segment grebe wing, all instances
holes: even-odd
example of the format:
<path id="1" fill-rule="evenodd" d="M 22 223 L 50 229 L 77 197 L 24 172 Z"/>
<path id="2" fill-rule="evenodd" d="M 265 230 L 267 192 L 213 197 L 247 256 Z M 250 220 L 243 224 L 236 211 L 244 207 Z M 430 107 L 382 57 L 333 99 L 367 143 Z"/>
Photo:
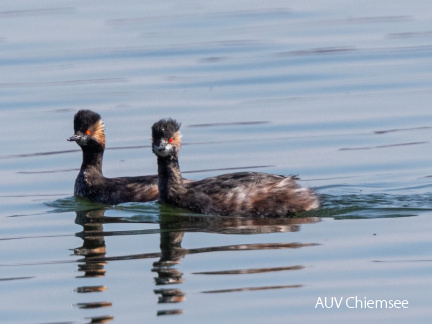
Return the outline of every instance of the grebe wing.
<path id="1" fill-rule="evenodd" d="M 293 176 L 285 176 L 256 172 L 236 172 L 203 179 L 203 180 L 196 181 L 188 185 L 188 189 L 199 190 L 208 194 L 215 193 L 222 190 L 227 190 L 237 188 L 242 188 L 246 189 L 249 188 L 276 185 L 282 182 L 291 182 L 294 186 L 296 183 L 297 177 Z"/>

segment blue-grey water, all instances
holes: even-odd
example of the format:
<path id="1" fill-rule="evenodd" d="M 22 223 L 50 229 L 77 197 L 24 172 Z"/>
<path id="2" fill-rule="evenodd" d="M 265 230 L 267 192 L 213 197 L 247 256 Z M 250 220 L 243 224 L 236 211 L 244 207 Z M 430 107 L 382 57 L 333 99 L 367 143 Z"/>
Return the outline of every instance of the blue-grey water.
<path id="1" fill-rule="evenodd" d="M 432 116 L 432 6 L 430 1 L 216 1 L 61 1 L 44 0 L 35 2 L 3 1 L 0 13 L 0 323 L 8 323 L 334 323 L 429 323 L 431 318 L 432 168 L 431 154 Z M 106 125 L 107 144 L 103 170 L 107 177 L 155 174 L 157 165 L 150 149 L 150 126 L 160 118 L 170 116 L 182 122 L 183 144 L 180 163 L 186 177 L 194 179 L 242 170 L 301 175 L 302 185 L 315 188 L 323 202 L 322 209 L 287 219 L 255 220 L 201 216 L 152 203 L 130 203 L 117 206 L 96 205 L 73 197 L 73 184 L 82 159 L 78 146 L 65 140 L 72 135 L 73 114 L 82 107 L 100 112 Z M 403 307 L 364 307 L 365 300 L 406 301 Z"/>

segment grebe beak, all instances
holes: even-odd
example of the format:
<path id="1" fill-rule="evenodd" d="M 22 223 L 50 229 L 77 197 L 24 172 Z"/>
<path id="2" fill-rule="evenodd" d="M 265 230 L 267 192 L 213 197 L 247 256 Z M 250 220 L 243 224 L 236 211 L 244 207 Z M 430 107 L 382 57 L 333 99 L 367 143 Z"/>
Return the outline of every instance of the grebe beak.
<path id="1" fill-rule="evenodd" d="M 76 141 L 74 142 L 81 140 L 82 137 L 76 134 L 74 134 L 74 135 L 68 138 L 67 137 L 67 141 Z"/>
<path id="2" fill-rule="evenodd" d="M 165 150 L 166 148 L 166 144 L 160 144 L 157 148 L 156 146 L 156 150 L 160 152 Z"/>
<path id="3" fill-rule="evenodd" d="M 158 145 L 153 145 L 153 149 L 152 147 L 154 153 L 159 156 L 164 157 L 168 156 L 170 154 L 171 144 L 165 143 L 161 143 Z"/>

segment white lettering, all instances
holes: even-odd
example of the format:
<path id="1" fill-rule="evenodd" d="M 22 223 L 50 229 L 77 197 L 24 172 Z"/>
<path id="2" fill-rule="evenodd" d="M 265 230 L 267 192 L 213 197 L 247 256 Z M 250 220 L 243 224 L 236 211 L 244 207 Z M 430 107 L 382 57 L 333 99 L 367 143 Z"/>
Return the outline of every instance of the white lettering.
<path id="1" fill-rule="evenodd" d="M 316 303 L 315 308 L 319 307 L 317 306 L 320 305 L 322 309 L 323 307 L 324 309 L 324 306 L 322 302 L 321 297 L 318 297 L 318 299 Z"/>
<path id="2" fill-rule="evenodd" d="M 345 307 L 352 309 L 391 309 L 393 308 L 398 309 L 405 308 L 403 309 L 409 308 L 409 304 L 408 300 L 398 300 L 389 299 L 391 300 L 381 299 L 369 299 L 365 297 L 352 296 L 345 299 Z M 338 309 L 342 306 L 345 297 L 318 297 L 317 302 L 316 300 L 315 308 L 321 307 L 329 309 L 334 307 Z"/>
<path id="3" fill-rule="evenodd" d="M 387 305 L 388 304 L 390 305 L 389 309 L 390 308 L 394 307 L 392 305 L 392 301 L 391 299 L 388 303 L 386 300 L 376 300 L 376 308 L 381 308 L 383 308 L 383 304 L 385 305 L 384 308 L 388 308 Z M 378 307 L 378 303 L 380 306 Z"/>
<path id="4" fill-rule="evenodd" d="M 350 304 L 349 304 L 352 299 L 355 299 L 355 297 L 350 297 L 346 299 L 346 306 L 349 308 L 355 308 L 355 306 L 350 306 Z"/>
<path id="5" fill-rule="evenodd" d="M 322 307 L 320 308 L 327 308 L 329 309 L 334 307 L 334 306 L 339 309 L 342 303 L 343 299 L 343 297 L 340 297 L 339 299 L 335 297 L 324 297 L 323 299 L 320 297 L 319 296 L 316 302 L 315 307 L 316 308 L 320 306 Z"/>
<path id="6" fill-rule="evenodd" d="M 334 299 L 337 309 L 338 308 L 339 309 L 341 305 L 343 298 L 342 296 L 339 300 L 339 303 L 336 298 L 335 296 Z"/>

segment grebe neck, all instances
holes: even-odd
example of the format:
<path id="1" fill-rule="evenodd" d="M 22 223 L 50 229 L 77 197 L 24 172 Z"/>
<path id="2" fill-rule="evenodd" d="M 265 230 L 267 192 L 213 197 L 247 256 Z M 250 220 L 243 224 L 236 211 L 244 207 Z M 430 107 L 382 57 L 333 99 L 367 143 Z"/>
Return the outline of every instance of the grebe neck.
<path id="1" fill-rule="evenodd" d="M 102 173 L 102 167 L 103 155 L 104 151 L 103 150 L 99 150 L 95 151 L 94 149 L 90 150 L 83 148 L 83 161 L 81 166 L 81 170 L 84 170 L 90 167 L 91 167 Z"/>
<path id="2" fill-rule="evenodd" d="M 184 186 L 178 160 L 178 156 L 173 155 L 166 157 L 157 157 L 158 165 L 158 174 L 159 180 L 158 184 L 159 190 L 159 198 L 161 202 L 170 202 L 177 201 L 179 196 L 180 195 L 185 193 L 186 189 Z"/>

